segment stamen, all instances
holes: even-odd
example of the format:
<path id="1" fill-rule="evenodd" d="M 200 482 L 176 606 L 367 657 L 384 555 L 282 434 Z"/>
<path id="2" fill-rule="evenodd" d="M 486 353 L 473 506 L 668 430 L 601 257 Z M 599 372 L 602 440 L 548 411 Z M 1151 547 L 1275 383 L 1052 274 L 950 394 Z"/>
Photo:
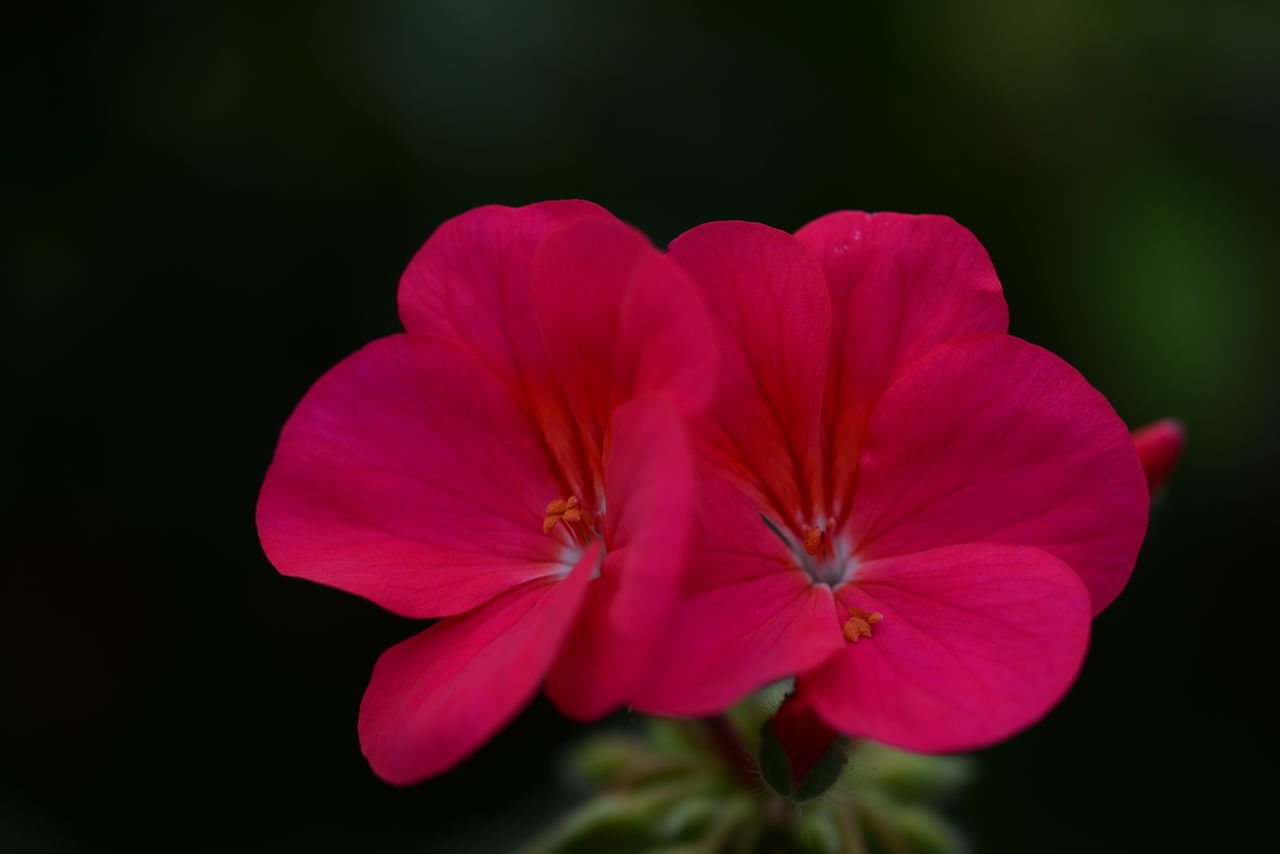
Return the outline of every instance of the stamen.
<path id="1" fill-rule="evenodd" d="M 576 496 L 571 496 L 566 499 L 557 499 L 548 503 L 543 523 L 543 534 L 550 534 L 557 524 L 562 524 L 579 547 L 585 547 L 595 536 L 589 521 L 585 516 Z"/>
<path id="2" fill-rule="evenodd" d="M 826 560 L 830 554 L 830 540 L 825 531 L 821 528 L 810 526 L 805 526 L 803 534 L 804 546 L 806 551 L 809 555 L 817 557 L 821 560 Z"/>
<path id="3" fill-rule="evenodd" d="M 872 626 L 883 619 L 883 615 L 879 612 L 867 612 L 855 607 L 849 607 L 850 616 L 843 626 L 843 635 L 847 642 L 855 642 L 864 637 L 872 637 Z"/>
<path id="4" fill-rule="evenodd" d="M 567 499 L 557 499 L 550 502 L 547 506 L 543 526 L 544 533 L 549 533 L 561 519 L 571 522 L 581 520 L 581 511 L 578 506 L 578 500 L 576 496 L 572 496 Z"/>

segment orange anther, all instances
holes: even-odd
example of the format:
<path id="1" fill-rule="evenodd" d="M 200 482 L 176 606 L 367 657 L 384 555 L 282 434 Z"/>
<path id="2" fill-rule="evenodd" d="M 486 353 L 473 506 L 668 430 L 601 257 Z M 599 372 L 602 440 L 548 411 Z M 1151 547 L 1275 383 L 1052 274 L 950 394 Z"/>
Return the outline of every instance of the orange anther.
<path id="1" fill-rule="evenodd" d="M 810 555 L 825 559 L 828 552 L 828 539 L 824 530 L 820 528 L 811 526 L 804 529 L 803 541 L 806 552 Z"/>
<path id="2" fill-rule="evenodd" d="M 870 637 L 872 633 L 872 626 L 883 619 L 883 615 L 879 612 L 867 612 L 855 607 L 849 607 L 850 617 L 843 625 L 843 635 L 847 642 L 855 642 L 864 637 Z"/>
<path id="3" fill-rule="evenodd" d="M 557 499 L 552 501 L 547 505 L 543 526 L 544 533 L 549 533 L 562 519 L 568 522 L 576 522 L 582 519 L 581 510 L 578 505 L 578 500 L 576 496 L 572 496 L 567 499 Z"/>

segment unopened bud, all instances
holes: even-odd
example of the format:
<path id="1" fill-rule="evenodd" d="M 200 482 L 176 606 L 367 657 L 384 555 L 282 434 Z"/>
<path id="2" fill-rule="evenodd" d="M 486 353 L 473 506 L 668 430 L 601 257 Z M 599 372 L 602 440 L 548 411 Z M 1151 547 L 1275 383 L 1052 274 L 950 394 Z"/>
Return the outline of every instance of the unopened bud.
<path id="1" fill-rule="evenodd" d="M 817 714 L 811 702 L 801 693 L 792 693 L 784 701 L 775 716 L 764 724 L 761 733 L 760 763 L 762 776 L 775 791 L 795 801 L 807 801 L 825 794 L 838 779 L 846 763 L 848 738 L 830 728 Z"/>
<path id="2" fill-rule="evenodd" d="M 1181 421 L 1175 418 L 1166 418 L 1134 431 L 1132 435 L 1147 481 L 1150 491 L 1154 493 L 1168 480 L 1182 453 L 1186 440 L 1186 430 Z"/>

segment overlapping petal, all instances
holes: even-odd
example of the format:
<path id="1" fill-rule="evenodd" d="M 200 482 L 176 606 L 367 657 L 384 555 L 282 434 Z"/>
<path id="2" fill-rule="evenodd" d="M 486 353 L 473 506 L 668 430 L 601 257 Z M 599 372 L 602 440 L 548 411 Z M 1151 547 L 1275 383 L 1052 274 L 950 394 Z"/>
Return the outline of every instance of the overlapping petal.
<path id="1" fill-rule="evenodd" d="M 1048 351 L 1006 335 L 978 334 L 951 340 L 913 363 L 886 392 L 868 425 L 850 529 L 863 559 L 895 556 L 951 544 L 981 542 L 1035 545 L 1062 559 L 1080 574 L 1091 593 L 1096 612 L 1110 603 L 1127 582 L 1145 531 L 1148 503 L 1145 479 L 1127 429 L 1106 400 L 1078 372 Z"/>
<path id="2" fill-rule="evenodd" d="M 536 250 L 549 235 L 565 225 L 584 218 L 616 221 L 605 209 L 587 201 L 567 200 L 542 202 L 517 208 L 493 205 L 473 209 L 442 224 L 415 255 L 401 278 L 398 297 L 400 317 L 408 333 L 435 335 L 459 343 L 483 361 L 502 379 L 518 406 L 530 416 L 562 471 L 577 473 L 591 466 L 577 440 L 573 419 L 548 359 L 534 313 L 530 276 Z"/>
<path id="3" fill-rule="evenodd" d="M 545 394 L 543 384 L 549 379 L 548 364 L 533 311 L 529 277 L 535 251 L 546 237 L 564 224 L 583 218 L 613 219 L 607 211 L 590 202 L 572 200 L 536 203 L 520 208 L 492 205 L 476 208 L 443 223 L 414 256 L 401 279 L 398 300 L 401 320 L 407 332 L 437 336 L 460 342 L 492 367 L 521 397 Z"/>
<path id="4" fill-rule="evenodd" d="M 728 482 L 712 476 L 703 484 L 698 528 L 691 556 L 687 589 L 666 625 L 649 678 L 636 691 L 631 704 L 646 712 L 673 715 L 704 715 L 722 711 L 745 695 L 769 683 L 815 667 L 844 644 L 834 615 L 831 588 L 813 584 L 797 565 L 789 548 L 765 523 L 752 499 Z"/>
<path id="5" fill-rule="evenodd" d="M 668 250 L 702 290 L 713 313 L 722 357 L 721 381 L 708 418 L 698 422 L 701 446 L 711 461 L 752 488 L 764 506 L 773 506 L 792 525 L 805 524 L 815 507 L 820 467 L 820 419 L 830 336 L 830 300 L 821 270 L 809 252 L 793 236 L 757 223 L 716 222 L 697 227 L 675 239 Z"/>
<path id="6" fill-rule="evenodd" d="M 988 544 L 971 544 L 945 547 L 912 555 L 868 562 L 858 568 L 855 581 L 837 590 L 838 620 L 847 619 L 850 607 L 882 615 L 869 636 L 851 643 L 797 683 L 826 721 L 840 732 L 922 752 L 945 752 L 977 748 L 1004 739 L 1039 719 L 1058 701 L 1075 678 L 1086 651 L 1090 620 L 1090 597 L 1076 573 L 1063 562 L 1036 548 Z"/>
<path id="7" fill-rule="evenodd" d="M 800 229 L 796 236 L 820 262 L 830 289 L 832 308 L 832 344 L 827 378 L 826 419 L 830 427 L 827 459 L 832 495 L 839 509 L 845 509 L 855 479 L 858 454 L 866 424 L 878 399 L 905 367 L 932 348 L 952 338 L 974 332 L 1005 332 L 1008 327 L 1008 312 L 996 274 L 986 251 L 972 234 L 949 217 L 844 211 L 825 216 Z"/>
<path id="8" fill-rule="evenodd" d="M 601 547 L 598 542 L 585 552 L 567 579 L 532 580 L 465 614 L 447 618 L 385 652 L 378 660 L 360 709 L 359 728 L 362 749 L 376 773 L 387 782 L 409 784 L 446 770 L 474 751 L 513 718 L 534 695 L 582 603 L 591 572 L 600 559 Z"/>
<path id="9" fill-rule="evenodd" d="M 695 494 L 693 452 L 687 426 L 677 411 L 662 398 L 647 395 L 620 406 L 613 416 L 613 440 L 605 468 L 606 493 L 611 499 L 603 520 L 609 550 L 600 577 L 591 580 L 588 601 L 549 677 L 548 694 L 566 714 L 579 719 L 594 719 L 625 701 L 637 682 L 645 676 L 657 642 L 668 631 L 667 620 L 683 580 L 695 515 Z"/>
<path id="10" fill-rule="evenodd" d="M 330 370 L 308 392 L 286 424 L 260 495 L 257 516 L 262 545 L 278 570 L 362 595 L 397 613 L 415 617 L 445 616 L 469 610 L 509 588 L 560 570 L 563 547 L 540 530 L 546 502 L 564 490 L 525 415 L 488 365 L 455 343 L 432 337 L 399 335 L 375 341 Z"/>
<path id="11" fill-rule="evenodd" d="M 532 284 L 534 307 L 551 362 L 579 423 L 589 459 L 601 460 L 608 451 L 608 430 L 614 409 L 638 395 L 659 393 L 684 410 L 700 407 L 710 395 L 716 377 L 716 358 L 708 332 L 706 309 L 685 275 L 635 230 L 616 221 L 583 218 L 556 231 L 541 244 L 533 261 Z"/>

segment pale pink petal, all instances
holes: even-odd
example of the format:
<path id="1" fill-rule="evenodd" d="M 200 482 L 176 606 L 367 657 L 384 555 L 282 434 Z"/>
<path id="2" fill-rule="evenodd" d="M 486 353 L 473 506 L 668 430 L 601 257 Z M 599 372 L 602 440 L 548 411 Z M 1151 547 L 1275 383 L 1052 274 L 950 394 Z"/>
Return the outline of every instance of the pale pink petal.
<path id="1" fill-rule="evenodd" d="M 397 613 L 418 618 L 463 613 L 512 586 L 561 570 L 566 547 L 541 531 L 546 503 L 565 494 L 531 425 L 491 370 L 459 345 L 434 338 L 401 335 L 375 341 L 327 372 L 304 397 L 284 428 L 259 499 L 257 521 L 265 552 L 280 572 L 327 584 L 368 598 Z"/>
<path id="2" fill-rule="evenodd" d="M 599 578 L 593 579 L 586 604 L 548 680 L 548 694 L 566 714 L 582 720 L 596 718 L 618 706 L 647 671 L 655 646 L 664 632 L 688 563 L 695 504 L 692 447 L 686 423 L 665 400 L 647 395 L 623 405 L 614 413 L 610 454 L 605 463 L 605 488 L 608 504 L 604 520 L 608 553 Z"/>
<path id="3" fill-rule="evenodd" d="M 1106 400 L 1077 371 L 1049 352 L 1008 335 L 978 334 L 953 340 L 931 351 L 905 371 L 883 397 L 867 429 L 850 531 L 863 559 L 895 556 L 945 545 L 980 542 L 1035 545 L 1064 560 L 1083 577 L 1098 612 L 1113 600 L 1128 580 L 1147 526 L 1148 496 L 1142 469 L 1127 429 Z"/>
<path id="4" fill-rule="evenodd" d="M 780 538 L 766 525 L 753 500 L 736 487 L 712 477 L 704 485 L 699 523 L 691 556 L 687 591 L 662 629 L 662 639 L 647 680 L 635 690 L 631 704 L 645 712 L 667 715 L 706 715 L 720 712 L 747 694 L 774 681 L 810 669 L 841 648 L 840 624 L 834 619 L 831 588 L 813 584 Z"/>
<path id="5" fill-rule="evenodd" d="M 703 406 L 715 382 L 715 351 L 709 336 L 709 320 L 697 293 L 681 270 L 653 247 L 642 234 L 614 220 L 582 219 L 557 230 L 538 248 L 532 274 L 534 305 L 546 348 L 582 431 L 589 459 L 601 459 L 607 451 L 610 416 L 617 407 L 640 394 L 666 395 L 683 412 Z"/>
<path id="6" fill-rule="evenodd" d="M 391 648 L 380 656 L 360 707 L 359 730 L 362 749 L 375 772 L 389 783 L 408 784 L 445 771 L 473 752 L 512 719 L 534 695 L 583 601 L 587 580 L 599 560 L 601 549 L 598 543 L 585 552 L 569 577 L 562 581 L 543 579 L 530 581 L 463 615 L 446 618 L 414 637 Z"/>
<path id="7" fill-rule="evenodd" d="M 827 380 L 827 419 L 832 428 L 829 439 L 830 490 L 838 514 L 845 509 L 856 475 L 857 453 L 867 421 L 879 397 L 906 366 L 941 342 L 970 332 L 1006 332 L 1009 318 L 998 279 L 985 250 L 968 230 L 946 216 L 885 213 L 871 214 L 847 211 L 827 215 L 797 231 L 797 238 L 810 249 L 822 265 L 832 296 L 832 348 Z"/>
<path id="8" fill-rule="evenodd" d="M 700 446 L 710 461 L 751 488 L 762 505 L 772 505 L 784 518 L 778 521 L 797 529 L 818 519 L 814 489 L 820 485 L 820 420 L 830 333 L 830 301 L 821 271 L 810 254 L 793 236 L 757 223 L 717 222 L 702 225 L 680 236 L 670 245 L 670 253 L 702 289 L 715 319 L 722 360 L 720 384 L 709 417 L 699 423 Z"/>
<path id="9" fill-rule="evenodd" d="M 832 727 L 853 737 L 866 737 L 916 752 L 946 752 L 973 749 L 1001 741 L 1036 721 L 1058 702 L 1076 677 L 1086 651 L 1090 624 L 1090 597 L 1076 574 L 1066 564 L 1036 548 L 996 545 L 959 545 L 860 565 L 854 581 L 837 590 L 837 619 L 848 619 L 850 607 L 880 618 L 865 635 L 800 680 L 798 686 Z"/>

